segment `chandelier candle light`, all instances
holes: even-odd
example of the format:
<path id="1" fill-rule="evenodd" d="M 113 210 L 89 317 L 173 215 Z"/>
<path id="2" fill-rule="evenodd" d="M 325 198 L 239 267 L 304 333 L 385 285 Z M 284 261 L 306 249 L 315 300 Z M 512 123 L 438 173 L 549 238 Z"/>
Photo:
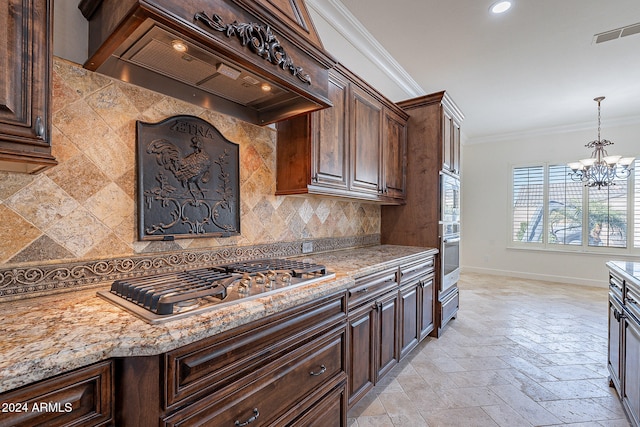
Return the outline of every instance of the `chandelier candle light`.
<path id="1" fill-rule="evenodd" d="M 605 139 L 601 139 L 601 119 L 600 108 L 601 101 L 606 98 L 602 96 L 594 99 L 598 105 L 598 136 L 597 140 L 592 141 L 584 146 L 595 150 L 591 153 L 591 158 L 583 159 L 577 162 L 568 163 L 568 167 L 573 171 L 568 173 L 572 180 L 584 182 L 585 186 L 602 188 L 615 184 L 614 179 L 627 179 L 630 175 L 632 169 L 630 166 L 636 158 L 632 157 L 624 157 L 617 155 L 609 156 L 605 147 L 614 143 Z"/>

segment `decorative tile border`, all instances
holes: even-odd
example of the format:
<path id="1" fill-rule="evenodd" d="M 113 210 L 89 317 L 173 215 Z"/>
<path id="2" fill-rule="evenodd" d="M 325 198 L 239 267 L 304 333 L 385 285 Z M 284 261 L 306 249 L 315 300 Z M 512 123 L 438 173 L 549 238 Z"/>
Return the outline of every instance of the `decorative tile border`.
<path id="1" fill-rule="evenodd" d="M 84 289 L 94 285 L 119 279 L 207 266 L 238 260 L 280 257 L 289 257 L 302 255 L 302 241 L 296 241 L 240 247 L 223 247 L 219 249 L 194 250 L 148 255 L 135 256 L 96 261 L 7 268 L 0 270 L 0 301 L 7 301 L 50 294 Z M 374 234 L 339 238 L 332 238 L 305 240 L 313 243 L 314 253 L 343 249 L 376 245 L 380 244 L 380 234 Z"/>

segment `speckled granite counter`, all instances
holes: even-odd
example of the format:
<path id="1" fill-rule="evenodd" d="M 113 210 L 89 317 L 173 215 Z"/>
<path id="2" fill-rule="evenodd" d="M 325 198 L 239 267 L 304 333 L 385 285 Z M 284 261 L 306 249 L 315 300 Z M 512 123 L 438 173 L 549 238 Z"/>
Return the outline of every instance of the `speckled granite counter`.
<path id="1" fill-rule="evenodd" d="M 301 257 L 323 264 L 336 273 L 335 279 L 297 287 L 294 292 L 283 292 L 224 307 L 183 319 L 156 325 L 151 325 L 108 302 L 96 296 L 96 289 L 72 293 L 1 303 L 3 339 L 0 343 L 0 392 L 8 390 L 113 357 L 136 356 L 159 354 L 239 326 L 322 296 L 345 290 L 359 277 L 394 266 L 420 254 L 435 253 L 435 251 L 422 248 L 385 245 L 317 254 Z M 101 289 L 109 289 L 110 283 L 105 283 Z"/>
<path id="2" fill-rule="evenodd" d="M 621 275 L 627 280 L 632 281 L 636 286 L 640 286 L 640 262 L 622 261 L 610 261 L 606 264 L 609 268 Z"/>

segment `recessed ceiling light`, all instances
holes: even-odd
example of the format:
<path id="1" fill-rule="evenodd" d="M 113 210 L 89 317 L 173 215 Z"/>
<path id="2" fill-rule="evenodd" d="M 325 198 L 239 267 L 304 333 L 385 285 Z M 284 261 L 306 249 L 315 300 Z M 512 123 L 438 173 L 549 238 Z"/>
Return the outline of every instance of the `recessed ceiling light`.
<path id="1" fill-rule="evenodd" d="M 492 13 L 497 14 L 503 13 L 510 9 L 512 5 L 511 1 L 500 0 L 491 5 L 490 10 Z"/>

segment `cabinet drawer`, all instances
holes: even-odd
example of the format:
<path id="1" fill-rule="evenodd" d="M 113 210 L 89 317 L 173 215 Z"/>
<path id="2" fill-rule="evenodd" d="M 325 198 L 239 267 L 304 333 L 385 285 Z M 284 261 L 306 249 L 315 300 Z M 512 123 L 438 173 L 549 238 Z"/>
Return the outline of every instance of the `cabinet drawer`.
<path id="1" fill-rule="evenodd" d="M 54 427 L 65 426 L 84 427 L 109 425 L 112 420 L 113 410 L 112 365 L 110 361 L 100 363 L 17 389 L 13 391 L 0 395 L 0 426 L 25 427 L 41 426 Z"/>
<path id="2" fill-rule="evenodd" d="M 253 381 L 253 373 L 257 370 L 285 355 L 303 344 L 312 340 L 333 326 L 345 321 L 346 317 L 345 293 L 341 293 L 323 298 L 236 329 L 212 338 L 189 345 L 168 353 L 165 357 L 166 395 L 166 407 L 170 409 L 229 387 L 241 388 Z"/>
<path id="3" fill-rule="evenodd" d="M 326 383 L 337 379 L 343 383 L 345 379 L 344 367 L 345 325 L 342 326 L 324 336 L 293 351 L 250 376 L 252 382 L 228 395 L 213 394 L 165 419 L 165 427 L 194 425 L 209 426 L 225 426 L 242 425 L 252 419 L 250 427 L 280 424 L 286 416 L 293 418 L 305 410 L 298 407 L 299 401 L 311 401 L 308 406 L 314 402 L 307 397 L 319 391 Z M 289 411 L 295 413 L 287 415 Z"/>
<path id="4" fill-rule="evenodd" d="M 441 327 L 445 325 L 452 317 L 454 317 L 459 307 L 459 294 L 458 289 L 456 289 L 448 295 L 441 303 Z"/>
<path id="5" fill-rule="evenodd" d="M 346 387 L 343 381 L 338 387 L 334 389 L 328 394 L 324 396 L 308 411 L 301 417 L 291 424 L 291 427 L 346 427 L 346 416 L 347 412 L 346 405 Z"/>
<path id="6" fill-rule="evenodd" d="M 612 274 L 610 274 L 609 279 L 609 286 L 610 292 L 612 292 L 618 299 L 622 300 L 624 287 L 623 286 L 624 283 L 622 279 Z"/>
<path id="7" fill-rule="evenodd" d="M 626 291 L 626 295 L 624 301 L 624 305 L 633 316 L 640 322 L 640 292 L 636 289 L 631 287 L 627 287 Z"/>
<path id="8" fill-rule="evenodd" d="M 400 276 L 401 284 L 407 283 L 413 280 L 418 277 L 430 274 L 434 271 L 434 258 L 435 257 L 431 256 L 427 258 L 411 264 L 400 266 Z"/>
<path id="9" fill-rule="evenodd" d="M 378 296 L 387 292 L 397 286 L 398 269 L 394 268 L 370 275 L 360 279 L 356 280 L 355 286 L 349 289 L 348 294 L 348 305 L 350 310 L 362 304 L 372 300 Z"/>

